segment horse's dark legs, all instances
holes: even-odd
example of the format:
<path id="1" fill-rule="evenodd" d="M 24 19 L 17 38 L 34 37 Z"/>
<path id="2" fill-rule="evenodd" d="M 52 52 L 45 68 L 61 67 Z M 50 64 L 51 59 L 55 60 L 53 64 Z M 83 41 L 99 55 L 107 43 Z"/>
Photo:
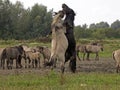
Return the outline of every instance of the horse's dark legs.
<path id="1" fill-rule="evenodd" d="M 21 63 L 22 58 L 23 57 L 19 56 L 18 65 L 19 63 L 20 68 L 22 68 L 23 67 Z"/>
<path id="2" fill-rule="evenodd" d="M 32 68 L 34 68 L 34 65 L 35 61 L 36 60 L 32 59 Z"/>
<path id="3" fill-rule="evenodd" d="M 73 73 L 75 73 L 76 69 L 76 53 L 75 50 L 72 54 L 72 56 L 71 56 L 69 65 Z"/>
<path id="4" fill-rule="evenodd" d="M 5 59 L 2 59 L 1 62 L 1 66 L 4 70 L 5 69 L 4 64 L 5 66 Z"/>
<path id="5" fill-rule="evenodd" d="M 12 69 L 13 67 L 13 59 L 9 59 L 11 60 L 8 60 L 9 65 L 9 69 Z"/>
<path id="6" fill-rule="evenodd" d="M 77 53 L 78 60 L 81 61 L 80 57 L 79 56 L 79 51 L 75 52 Z"/>
<path id="7" fill-rule="evenodd" d="M 84 58 L 86 53 L 84 51 L 83 56 L 83 60 L 84 62 Z"/>
<path id="8" fill-rule="evenodd" d="M 87 60 L 89 60 L 90 53 L 88 51 L 87 56 Z"/>
<path id="9" fill-rule="evenodd" d="M 25 68 L 27 68 L 27 58 L 24 58 L 25 62 Z"/>
<path id="10" fill-rule="evenodd" d="M 116 70 L 117 74 L 119 71 L 119 67 L 120 69 L 119 65 L 117 65 Z"/>
<path id="11" fill-rule="evenodd" d="M 31 60 L 32 59 L 28 58 L 28 68 L 30 68 L 31 67 L 30 62 L 31 64 Z"/>
<path id="12" fill-rule="evenodd" d="M 70 50 L 72 51 L 69 50 L 67 52 L 66 50 L 65 59 L 65 63 L 69 60 L 70 60 L 69 65 L 70 68 L 73 73 L 75 73 L 76 69 L 76 51 L 74 50 L 75 51 Z"/>
<path id="13" fill-rule="evenodd" d="M 38 66 L 38 59 L 35 59 L 34 64 L 35 62 L 35 68 L 39 67 Z"/>
<path id="14" fill-rule="evenodd" d="M 40 58 L 38 58 L 38 67 L 40 68 L 41 67 L 40 64 Z"/>

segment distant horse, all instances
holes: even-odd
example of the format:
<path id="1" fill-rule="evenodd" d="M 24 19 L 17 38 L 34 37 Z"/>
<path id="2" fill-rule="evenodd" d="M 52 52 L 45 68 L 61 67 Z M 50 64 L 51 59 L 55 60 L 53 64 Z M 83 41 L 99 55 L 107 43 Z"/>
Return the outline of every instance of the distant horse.
<path id="1" fill-rule="evenodd" d="M 85 48 L 85 50 L 87 54 L 87 60 L 89 60 L 89 57 L 90 53 L 95 53 L 96 55 L 95 60 L 99 60 L 99 52 L 102 51 L 103 51 L 103 45 L 86 45 Z"/>
<path id="2" fill-rule="evenodd" d="M 116 72 L 118 73 L 120 69 L 120 49 L 113 51 L 112 55 L 114 60 L 115 60 L 116 64 Z"/>
<path id="3" fill-rule="evenodd" d="M 16 68 L 21 68 L 22 67 L 21 62 L 22 57 L 25 57 L 25 51 L 24 51 L 22 46 L 20 44 L 19 46 L 9 47 L 5 48 L 2 53 L 1 56 L 1 68 L 2 66 L 4 70 L 5 59 L 6 61 L 7 59 L 7 67 L 8 69 L 12 69 L 13 65 L 13 59 L 16 59 Z"/>
<path id="4" fill-rule="evenodd" d="M 83 61 L 86 53 L 86 48 L 85 50 L 86 46 L 81 44 L 82 45 L 77 45 L 76 48 L 76 53 L 79 60 L 81 60 L 79 56 L 79 52 L 82 53 L 83 53 Z"/>
<path id="5" fill-rule="evenodd" d="M 57 12 L 53 18 L 52 24 L 51 25 L 52 31 L 52 35 L 51 50 L 51 55 L 49 64 L 53 65 L 52 66 L 52 69 L 56 63 L 56 59 L 60 61 L 61 63 L 61 72 L 64 73 L 65 65 L 65 53 L 68 47 L 68 41 L 65 35 L 65 30 L 67 29 L 64 28 L 62 19 L 64 15 L 65 14 L 61 11 L 58 12 L 58 14 Z"/>
<path id="6" fill-rule="evenodd" d="M 29 69 L 32 65 L 33 68 L 38 68 L 36 67 L 40 68 L 40 53 L 38 52 L 27 51 L 25 52 L 26 56 L 25 68 L 27 68 L 27 61 L 29 65 Z"/>

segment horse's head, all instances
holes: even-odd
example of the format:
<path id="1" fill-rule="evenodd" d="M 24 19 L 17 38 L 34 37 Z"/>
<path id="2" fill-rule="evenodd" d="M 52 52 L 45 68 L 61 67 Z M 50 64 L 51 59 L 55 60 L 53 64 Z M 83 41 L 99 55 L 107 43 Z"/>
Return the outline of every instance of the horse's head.
<path id="1" fill-rule="evenodd" d="M 22 57 L 26 57 L 26 55 L 24 49 L 22 45 L 18 45 L 20 46 L 16 46 L 16 47 L 19 51 Z"/>
<path id="2" fill-rule="evenodd" d="M 64 16 L 64 12 L 62 11 L 58 11 L 60 12 L 54 12 L 54 15 L 53 20 L 51 26 L 53 26 L 57 23 L 61 21 L 61 20 Z"/>

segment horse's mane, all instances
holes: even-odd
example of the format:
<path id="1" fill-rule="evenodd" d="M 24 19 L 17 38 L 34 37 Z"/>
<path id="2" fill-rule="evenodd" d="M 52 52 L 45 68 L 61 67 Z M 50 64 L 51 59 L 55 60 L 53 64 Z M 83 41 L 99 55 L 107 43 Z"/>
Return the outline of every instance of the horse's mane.
<path id="1" fill-rule="evenodd" d="M 60 21 L 60 17 L 61 16 L 57 15 L 55 16 L 54 16 L 51 26 L 55 25 L 58 21 L 59 19 Z"/>
<path id="2" fill-rule="evenodd" d="M 61 21 L 62 21 L 62 19 L 64 16 L 63 11 L 59 11 L 57 14 L 56 12 L 53 18 L 53 20 L 51 26 L 52 26 Z"/>

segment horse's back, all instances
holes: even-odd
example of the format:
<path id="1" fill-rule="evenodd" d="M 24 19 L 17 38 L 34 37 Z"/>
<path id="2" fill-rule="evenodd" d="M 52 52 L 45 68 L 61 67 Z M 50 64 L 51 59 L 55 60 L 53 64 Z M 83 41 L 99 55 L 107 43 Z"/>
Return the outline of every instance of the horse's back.
<path id="1" fill-rule="evenodd" d="M 120 63 L 120 49 L 116 50 L 113 52 L 114 56 L 114 59 L 118 62 Z"/>
<path id="2" fill-rule="evenodd" d="M 86 45 L 86 51 L 95 53 L 100 51 L 100 46 L 94 45 Z"/>

